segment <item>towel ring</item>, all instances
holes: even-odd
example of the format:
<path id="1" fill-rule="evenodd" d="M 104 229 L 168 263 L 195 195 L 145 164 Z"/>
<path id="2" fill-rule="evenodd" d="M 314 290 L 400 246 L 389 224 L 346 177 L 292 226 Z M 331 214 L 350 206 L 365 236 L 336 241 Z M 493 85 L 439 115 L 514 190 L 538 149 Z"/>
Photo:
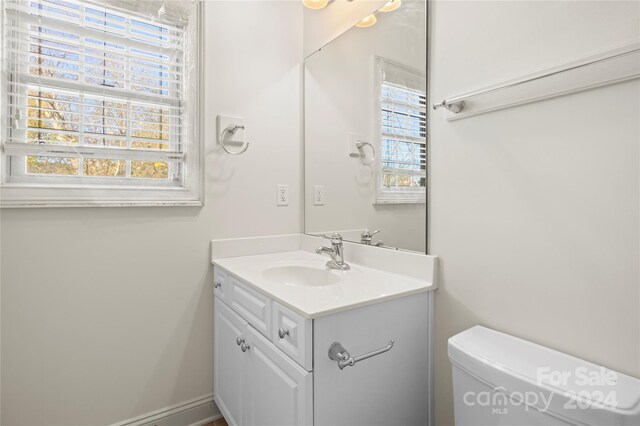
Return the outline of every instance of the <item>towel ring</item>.
<path id="1" fill-rule="evenodd" d="M 220 136 L 220 144 L 225 152 L 231 155 L 239 155 L 244 153 L 249 148 L 249 143 L 245 142 L 243 147 L 238 151 L 232 151 L 227 148 L 225 144 L 225 138 L 227 134 L 233 135 L 237 130 L 246 128 L 244 126 L 232 124 L 226 127 L 222 132 Z"/>
<path id="2" fill-rule="evenodd" d="M 355 144 L 357 145 L 356 146 L 362 153 L 362 154 L 358 156 L 360 160 L 361 163 L 366 166 L 370 165 L 374 163 L 376 159 L 376 152 L 374 147 L 371 143 L 367 142 L 359 142 Z M 364 146 L 368 146 L 370 147 L 372 152 L 372 156 L 370 161 L 365 161 L 366 157 L 364 153 Z"/>

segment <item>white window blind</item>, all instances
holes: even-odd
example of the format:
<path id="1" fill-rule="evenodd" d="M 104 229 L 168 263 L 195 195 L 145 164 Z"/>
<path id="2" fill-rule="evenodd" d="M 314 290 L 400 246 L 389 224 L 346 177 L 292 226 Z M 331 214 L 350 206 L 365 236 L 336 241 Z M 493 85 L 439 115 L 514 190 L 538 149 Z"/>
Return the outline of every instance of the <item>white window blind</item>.
<path id="1" fill-rule="evenodd" d="M 93 2 L 73 0 L 4 0 L 3 59 L 7 62 L 3 72 L 7 77 L 3 91 L 6 95 L 8 130 L 3 136 L 4 156 L 3 183 L 46 183 L 80 185 L 187 188 L 187 158 L 194 143 L 194 133 L 187 126 L 188 118 L 192 124 L 197 112 L 195 107 L 187 108 L 189 94 L 196 92 L 187 77 L 198 78 L 195 72 L 187 73 L 186 55 L 190 42 L 187 37 L 187 17 L 171 22 L 163 18 L 163 9 L 154 16 L 145 16 Z"/>
<path id="2" fill-rule="evenodd" d="M 424 202 L 425 196 L 427 164 L 426 149 L 426 92 L 420 87 L 426 84 L 424 75 L 380 58 L 378 62 L 380 78 L 378 82 L 379 103 L 380 165 L 380 185 L 377 202 Z"/>

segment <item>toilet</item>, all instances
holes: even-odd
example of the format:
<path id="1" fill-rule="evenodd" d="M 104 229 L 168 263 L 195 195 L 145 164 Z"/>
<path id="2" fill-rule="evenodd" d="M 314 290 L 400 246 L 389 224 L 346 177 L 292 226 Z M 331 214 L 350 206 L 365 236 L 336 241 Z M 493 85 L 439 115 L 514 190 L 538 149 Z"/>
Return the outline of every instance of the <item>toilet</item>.
<path id="1" fill-rule="evenodd" d="M 640 380 L 536 344 L 480 326 L 475 326 L 450 338 L 448 342 L 448 355 L 453 367 L 454 412 L 456 425 L 507 425 L 511 426 L 552 425 L 607 425 L 640 426 Z"/>

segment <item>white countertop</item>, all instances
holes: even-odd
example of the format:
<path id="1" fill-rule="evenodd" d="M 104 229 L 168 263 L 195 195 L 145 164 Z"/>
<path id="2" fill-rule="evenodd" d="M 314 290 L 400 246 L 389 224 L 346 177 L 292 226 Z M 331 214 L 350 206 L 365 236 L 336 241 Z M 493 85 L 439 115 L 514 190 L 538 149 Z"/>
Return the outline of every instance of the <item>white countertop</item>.
<path id="1" fill-rule="evenodd" d="M 252 287 L 307 318 L 314 318 L 353 308 L 372 304 L 399 297 L 432 290 L 436 288 L 433 282 L 399 274 L 375 269 L 350 262 L 351 271 L 340 271 L 323 267 L 329 257 L 301 250 L 274 253 L 213 259 L 212 263 L 241 279 Z M 320 274 L 329 276 L 329 283 L 322 285 L 303 285 L 282 279 L 274 279 L 274 268 L 281 266 L 296 266 L 297 264 L 305 266 L 311 265 L 315 269 L 321 270 Z"/>

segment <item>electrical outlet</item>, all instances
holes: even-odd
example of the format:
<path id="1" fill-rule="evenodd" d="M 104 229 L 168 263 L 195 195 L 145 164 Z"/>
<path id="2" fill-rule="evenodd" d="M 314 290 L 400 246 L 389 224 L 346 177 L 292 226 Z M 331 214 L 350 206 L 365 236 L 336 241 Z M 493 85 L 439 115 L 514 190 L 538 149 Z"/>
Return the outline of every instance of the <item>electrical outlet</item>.
<path id="1" fill-rule="evenodd" d="M 280 206 L 286 206 L 289 204 L 288 185 L 282 184 L 278 184 L 277 187 L 277 205 Z"/>
<path id="2" fill-rule="evenodd" d="M 322 185 L 315 185 L 313 195 L 314 193 L 314 205 L 315 205 L 319 206 L 324 205 L 324 186 Z"/>

